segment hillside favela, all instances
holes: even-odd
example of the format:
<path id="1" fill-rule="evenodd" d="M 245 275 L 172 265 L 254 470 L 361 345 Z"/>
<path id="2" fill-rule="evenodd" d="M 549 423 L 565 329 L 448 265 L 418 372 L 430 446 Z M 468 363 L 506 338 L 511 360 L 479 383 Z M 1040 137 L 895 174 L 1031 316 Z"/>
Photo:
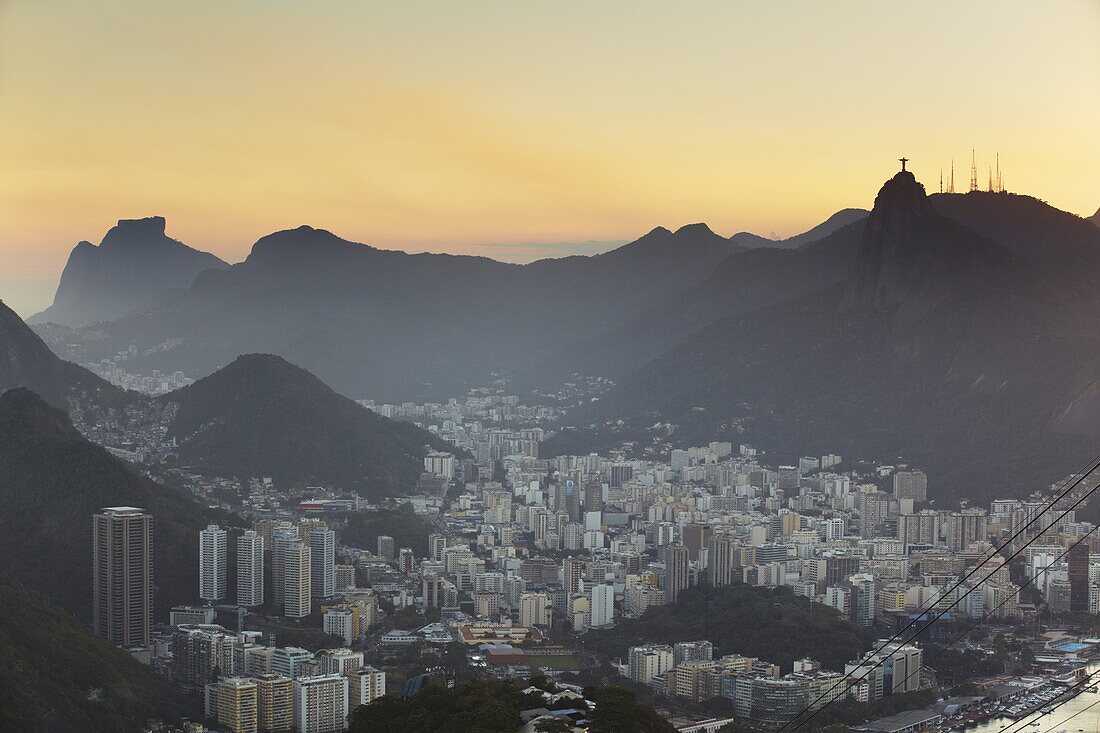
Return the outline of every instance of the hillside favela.
<path id="1" fill-rule="evenodd" d="M 0 10 L 0 494 L 0 731 L 57 733 L 1087 733 L 1100 730 L 1100 430 L 1100 8 L 1094 0 L 971 2 L 495 2 L 193 2 L 6 0 Z"/>

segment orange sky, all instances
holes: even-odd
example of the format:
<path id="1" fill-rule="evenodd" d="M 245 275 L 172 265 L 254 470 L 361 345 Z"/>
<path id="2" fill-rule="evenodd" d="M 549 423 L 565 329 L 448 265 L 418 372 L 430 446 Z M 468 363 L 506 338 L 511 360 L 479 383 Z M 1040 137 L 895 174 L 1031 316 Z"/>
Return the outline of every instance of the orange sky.
<path id="1" fill-rule="evenodd" d="M 541 244 L 627 241 L 654 227 L 705 221 L 723 235 L 745 230 L 790 236 L 846 206 L 867 206 L 901 153 L 930 189 L 953 155 L 966 181 L 969 149 L 977 147 L 982 179 L 999 150 L 1009 189 L 1032 193 L 1074 213 L 1091 214 L 1100 204 L 1100 93 L 1100 3 L 1090 0 L 1056 2 L 644 2 L 153 2 L 0 0 L 0 296 L 26 316 L 48 304 L 67 253 L 80 238 L 97 242 L 118 217 L 167 216 L 169 235 L 236 262 L 256 239 L 267 232 L 308 222 L 352 239 L 391 248 L 478 253 L 516 261 L 563 249 Z"/>

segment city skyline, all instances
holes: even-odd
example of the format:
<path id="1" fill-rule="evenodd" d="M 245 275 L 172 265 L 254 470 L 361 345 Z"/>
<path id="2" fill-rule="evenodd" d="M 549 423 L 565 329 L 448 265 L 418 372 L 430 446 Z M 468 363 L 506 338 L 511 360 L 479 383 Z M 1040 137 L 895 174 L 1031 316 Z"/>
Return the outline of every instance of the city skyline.
<path id="1" fill-rule="evenodd" d="M 1100 122 L 1100 106 L 1085 91 L 1100 83 L 1099 8 L 1083 1 L 1045 8 L 990 3 L 898 9 L 857 2 L 820 8 L 786 4 L 700 5 L 686 10 L 649 2 L 625 19 L 624 7 L 419 6 L 286 5 L 257 14 L 252 4 L 168 6 L 116 4 L 104 10 L 59 3 L 7 4 L 0 10 L 1 105 L 21 113 L 5 117 L 0 147 L 8 163 L 0 177 L 0 295 L 25 316 L 48 305 L 66 256 L 78 240 L 98 241 L 116 219 L 164 214 L 170 235 L 235 263 L 263 234 L 307 223 L 350 239 L 389 249 L 479 254 L 511 261 L 610 248 L 653 229 L 705 221 L 721 234 L 795 235 L 841 208 L 866 205 L 891 160 L 904 154 L 931 191 L 941 167 L 956 161 L 957 184 L 966 178 L 971 148 L 977 148 L 980 187 L 999 152 L 1009 190 L 1036 195 L 1070 212 L 1089 216 L 1100 204 L 1092 175 L 1100 155 L 1083 144 Z"/>
<path id="2" fill-rule="evenodd" d="M 1100 728 L 1100 194 L 1095 131 L 1100 128 L 1100 1 L 694 0 L 463 2 L 8 0 L 0 8 L 0 424 L 0 730 L 146 731 L 150 733 L 856 733 L 1007 733 Z"/>

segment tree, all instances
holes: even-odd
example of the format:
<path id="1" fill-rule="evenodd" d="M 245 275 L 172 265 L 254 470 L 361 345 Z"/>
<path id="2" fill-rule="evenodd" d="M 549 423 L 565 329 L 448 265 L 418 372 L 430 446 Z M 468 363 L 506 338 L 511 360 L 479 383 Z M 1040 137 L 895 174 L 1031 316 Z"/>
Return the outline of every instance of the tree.
<path id="1" fill-rule="evenodd" d="M 739 583 L 731 586 L 717 587 L 702 585 L 684 590 L 675 604 L 650 609 L 641 618 L 626 620 L 614 628 L 600 633 L 596 639 L 597 649 L 607 658 L 625 655 L 629 647 L 644 642 L 667 643 L 706 638 L 713 643 L 718 654 L 738 653 L 768 660 L 789 668 L 794 660 L 808 656 L 821 662 L 826 669 L 842 670 L 846 662 L 861 655 L 874 638 L 831 608 L 796 596 L 786 587 L 773 590 Z"/>

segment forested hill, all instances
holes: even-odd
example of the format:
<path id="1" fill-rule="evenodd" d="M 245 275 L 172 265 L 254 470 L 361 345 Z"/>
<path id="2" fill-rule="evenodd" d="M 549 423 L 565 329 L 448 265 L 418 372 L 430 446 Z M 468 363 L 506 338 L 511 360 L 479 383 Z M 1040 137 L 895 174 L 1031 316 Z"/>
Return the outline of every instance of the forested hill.
<path id="1" fill-rule="evenodd" d="M 521 722 L 520 711 L 543 707 L 545 703 L 539 693 L 524 694 L 525 683 L 517 680 L 476 680 L 448 689 L 432 684 L 410 698 L 382 697 L 373 703 L 356 709 L 350 717 L 349 732 L 354 733 L 449 733 L 461 731 L 472 733 L 512 733 L 519 729 Z M 615 686 L 606 686 L 595 688 L 585 688 L 585 698 L 594 704 L 588 713 L 590 733 L 675 733 L 673 726 L 647 706 L 636 701 L 633 692 Z"/>
<path id="2" fill-rule="evenodd" d="M 652 608 L 639 618 L 625 620 L 614 628 L 599 633 L 596 637 L 597 649 L 607 657 L 624 657 L 631 646 L 647 643 L 671 644 L 682 641 L 707 640 L 713 642 L 715 655 L 739 654 L 778 664 L 786 671 L 790 671 L 793 661 L 807 657 L 817 660 L 830 670 L 843 670 L 845 663 L 861 655 L 873 641 L 873 637 L 829 607 L 794 595 L 788 588 L 772 589 L 742 584 L 720 587 L 701 585 L 683 591 L 675 604 Z"/>
<path id="3" fill-rule="evenodd" d="M 64 413 L 46 404 L 37 394 L 25 389 L 14 389 L 0 395 L 0 506 L 0 553 L 6 568 L 22 583 L 43 593 L 83 621 L 91 621 L 92 515 L 104 507 L 125 505 L 141 507 L 153 515 L 155 609 L 163 615 L 173 605 L 193 601 L 197 586 L 198 532 L 210 521 L 224 521 L 196 504 L 189 496 L 151 481 L 79 434 Z"/>
<path id="4" fill-rule="evenodd" d="M 6 574 L 0 574 L 0 688 L 0 730 L 27 733 L 38 731 L 96 732 L 139 731 L 150 716 L 172 721 L 188 713 L 182 696 L 165 681 L 156 677 L 129 655 L 95 636 L 80 622 L 39 593 L 26 588 Z"/>
<path id="5" fill-rule="evenodd" d="M 180 440 L 179 456 L 184 463 L 209 473 L 247 477 L 270 476 L 283 485 L 334 485 L 374 496 L 405 493 L 414 485 L 422 469 L 425 452 L 430 448 L 446 450 L 448 445 L 430 433 L 410 423 L 386 419 L 331 389 L 313 374 L 274 355 L 252 354 L 243 356 L 208 377 L 161 398 L 178 404 L 178 411 L 168 433 Z"/>
<path id="6" fill-rule="evenodd" d="M 43 340 L 10 308 L 0 301 L 0 391 L 22 387 L 33 390 L 54 406 L 67 410 L 69 397 L 88 397 L 100 402 L 116 403 L 127 398 L 126 393 L 84 368 L 61 359 L 53 353 Z"/>

